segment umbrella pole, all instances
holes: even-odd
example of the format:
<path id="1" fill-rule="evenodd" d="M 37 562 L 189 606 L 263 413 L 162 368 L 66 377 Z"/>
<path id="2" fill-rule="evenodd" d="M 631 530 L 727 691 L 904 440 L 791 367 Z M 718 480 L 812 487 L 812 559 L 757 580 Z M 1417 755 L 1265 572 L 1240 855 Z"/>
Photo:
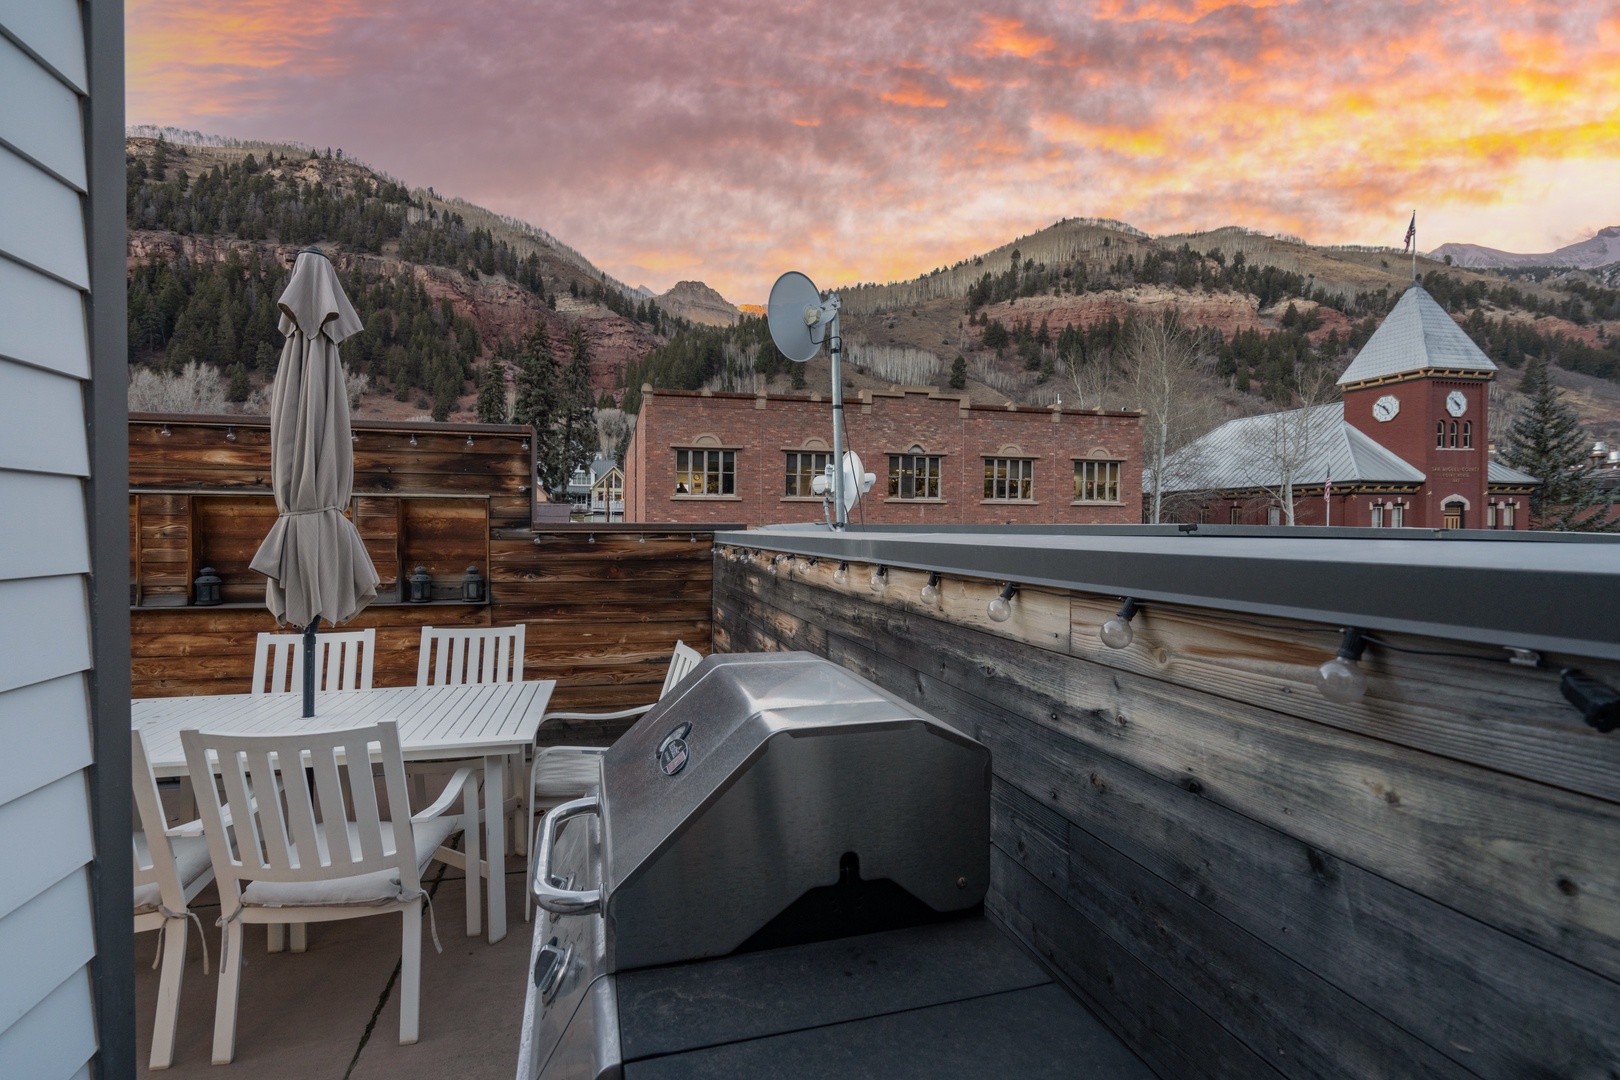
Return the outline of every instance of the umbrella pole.
<path id="1" fill-rule="evenodd" d="M 303 696 L 303 718 L 314 717 L 315 659 L 316 632 L 319 621 L 319 614 L 307 626 L 304 633 Z"/>

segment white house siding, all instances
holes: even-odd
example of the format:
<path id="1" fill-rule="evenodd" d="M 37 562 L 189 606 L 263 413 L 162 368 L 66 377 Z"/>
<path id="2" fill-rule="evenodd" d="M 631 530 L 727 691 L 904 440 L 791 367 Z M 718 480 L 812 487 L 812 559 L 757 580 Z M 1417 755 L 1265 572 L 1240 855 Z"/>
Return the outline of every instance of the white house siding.
<path id="1" fill-rule="evenodd" d="M 84 486 L 90 470 L 84 392 L 90 369 L 85 299 L 90 279 L 84 208 L 87 165 L 80 102 L 87 89 L 87 61 L 80 5 L 74 0 L 0 0 L 0 247 L 0 514 L 0 913 L 0 1077 L 62 1079 L 89 1075 L 97 1039 L 89 968 L 95 949 L 88 868 L 94 853 L 87 771 L 92 753 L 88 690 L 91 649 L 88 580 L 90 557 Z"/>

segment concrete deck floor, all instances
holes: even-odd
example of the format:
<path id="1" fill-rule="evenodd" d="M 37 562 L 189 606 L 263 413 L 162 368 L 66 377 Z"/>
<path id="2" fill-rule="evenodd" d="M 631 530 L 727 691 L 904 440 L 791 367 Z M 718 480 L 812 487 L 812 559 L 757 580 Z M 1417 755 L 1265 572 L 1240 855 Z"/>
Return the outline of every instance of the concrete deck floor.
<path id="1" fill-rule="evenodd" d="M 264 927 L 249 927 L 241 983 L 235 1061 L 224 1067 L 210 1064 L 219 946 L 217 895 L 211 886 L 193 903 L 207 930 L 211 974 L 204 976 L 195 925 L 188 946 L 173 1066 L 164 1072 L 147 1070 L 159 973 L 151 969 L 159 935 L 147 932 L 136 936 L 136 1025 L 141 1075 L 178 1079 L 207 1077 L 213 1080 L 354 1080 L 457 1077 L 466 1080 L 511 1080 L 515 1072 L 532 925 L 522 922 L 522 858 L 508 859 L 507 892 L 508 936 L 494 946 L 465 934 L 464 881 L 459 870 L 447 870 L 432 896 L 443 953 L 436 953 L 425 925 L 422 954 L 420 1040 L 412 1046 L 398 1045 L 398 998 L 389 983 L 400 956 L 401 917 L 392 914 L 310 925 L 306 953 L 266 953 Z M 436 863 L 428 869 L 429 882 L 439 871 Z"/>

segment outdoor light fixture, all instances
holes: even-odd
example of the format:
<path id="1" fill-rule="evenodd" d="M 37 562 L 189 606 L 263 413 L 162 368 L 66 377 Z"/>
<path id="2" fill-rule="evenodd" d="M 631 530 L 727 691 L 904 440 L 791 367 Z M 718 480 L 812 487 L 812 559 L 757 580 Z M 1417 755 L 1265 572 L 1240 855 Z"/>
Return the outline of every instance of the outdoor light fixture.
<path id="1" fill-rule="evenodd" d="M 164 437 L 169 437 L 171 433 L 167 424 L 162 424 L 160 431 L 160 435 Z"/>
<path id="2" fill-rule="evenodd" d="M 236 441 L 236 435 L 233 427 L 228 426 L 226 435 L 225 436 L 226 440 L 232 442 Z"/>
<path id="3" fill-rule="evenodd" d="M 1010 600 L 1019 592 L 1019 585 L 1010 582 L 1005 585 L 997 596 L 991 600 L 987 606 L 987 611 L 991 620 L 999 623 L 1007 621 L 1010 617 L 1012 612 Z"/>
<path id="4" fill-rule="evenodd" d="M 355 433 L 351 435 L 351 443 L 358 443 L 358 435 L 359 434 Z"/>
<path id="5" fill-rule="evenodd" d="M 194 595 L 193 603 L 197 606 L 211 606 L 221 604 L 221 579 L 212 567 L 203 567 L 193 583 Z"/>
<path id="6" fill-rule="evenodd" d="M 835 584 L 840 585 L 846 584 L 848 579 L 848 563 L 841 561 L 838 566 L 833 575 L 833 580 Z"/>
<path id="7" fill-rule="evenodd" d="M 1561 672 L 1560 689 L 1566 699 L 1581 712 L 1586 723 L 1600 732 L 1608 733 L 1620 726 L 1620 693 L 1601 681 L 1574 669 L 1566 669 Z"/>
<path id="8" fill-rule="evenodd" d="M 432 578 L 423 566 L 417 566 L 408 580 L 409 586 L 408 602 L 417 603 L 424 603 L 430 601 L 432 597 Z"/>
<path id="9" fill-rule="evenodd" d="M 1321 665 L 1315 673 L 1314 681 L 1317 688 L 1328 700 L 1340 703 L 1350 703 L 1364 696 L 1367 685 L 1366 673 L 1357 665 L 1365 648 L 1364 635 L 1359 629 L 1352 627 L 1344 629 L 1344 637 L 1336 656 Z"/>
<path id="10" fill-rule="evenodd" d="M 521 444 L 521 449 L 526 450 L 530 450 L 530 443 L 528 438 L 524 437 Z M 413 441 L 414 443 L 414 436 Z"/>
<path id="11" fill-rule="evenodd" d="M 879 564 L 874 569 L 871 576 L 871 586 L 874 591 L 880 594 L 886 590 L 888 583 L 887 570 L 885 566 Z"/>
<path id="12" fill-rule="evenodd" d="M 468 567 L 462 582 L 462 597 L 465 602 L 472 603 L 484 603 L 486 595 L 486 581 L 480 573 L 478 567 L 474 565 Z"/>
<path id="13" fill-rule="evenodd" d="M 416 436 L 413 431 L 410 437 L 409 441 L 409 445 L 414 447 L 418 445 Z"/>
<path id="14" fill-rule="evenodd" d="M 466 439 L 465 446 L 470 449 L 474 447 L 474 442 L 473 437 L 469 434 Z"/>
<path id="15" fill-rule="evenodd" d="M 1116 615 L 1102 624 L 1099 631 L 1104 644 L 1113 649 L 1124 649 L 1132 643 L 1134 635 L 1131 621 L 1140 608 L 1136 599 L 1127 597 Z"/>
<path id="16" fill-rule="evenodd" d="M 927 582 L 920 591 L 920 599 L 923 604 L 930 606 L 937 606 L 941 598 L 940 582 L 942 576 L 937 572 L 931 571 Z"/>

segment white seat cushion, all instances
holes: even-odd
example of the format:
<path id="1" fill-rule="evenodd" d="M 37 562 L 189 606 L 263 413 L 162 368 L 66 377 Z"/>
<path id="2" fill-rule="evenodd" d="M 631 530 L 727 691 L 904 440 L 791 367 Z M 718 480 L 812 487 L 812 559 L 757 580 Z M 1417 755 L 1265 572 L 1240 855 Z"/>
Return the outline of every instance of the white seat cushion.
<path id="1" fill-rule="evenodd" d="M 255 881 L 244 889 L 241 900 L 244 906 L 269 907 L 330 906 L 378 906 L 403 900 L 397 868 L 367 873 L 300 882 Z M 445 814 L 413 825 L 415 853 L 419 873 L 431 859 L 435 851 L 452 835 L 463 830 L 463 817 Z M 385 849 L 394 847 L 392 822 L 382 822 Z M 354 822 L 347 822 L 351 848 L 359 848 L 358 828 Z"/>
<path id="2" fill-rule="evenodd" d="M 169 840 L 182 892 L 212 867 L 205 837 L 201 836 L 181 836 Z M 160 891 L 157 882 L 134 885 L 134 914 L 144 914 L 160 910 Z M 151 860 L 144 832 L 136 832 L 133 837 L 140 864 L 149 864 Z"/>

